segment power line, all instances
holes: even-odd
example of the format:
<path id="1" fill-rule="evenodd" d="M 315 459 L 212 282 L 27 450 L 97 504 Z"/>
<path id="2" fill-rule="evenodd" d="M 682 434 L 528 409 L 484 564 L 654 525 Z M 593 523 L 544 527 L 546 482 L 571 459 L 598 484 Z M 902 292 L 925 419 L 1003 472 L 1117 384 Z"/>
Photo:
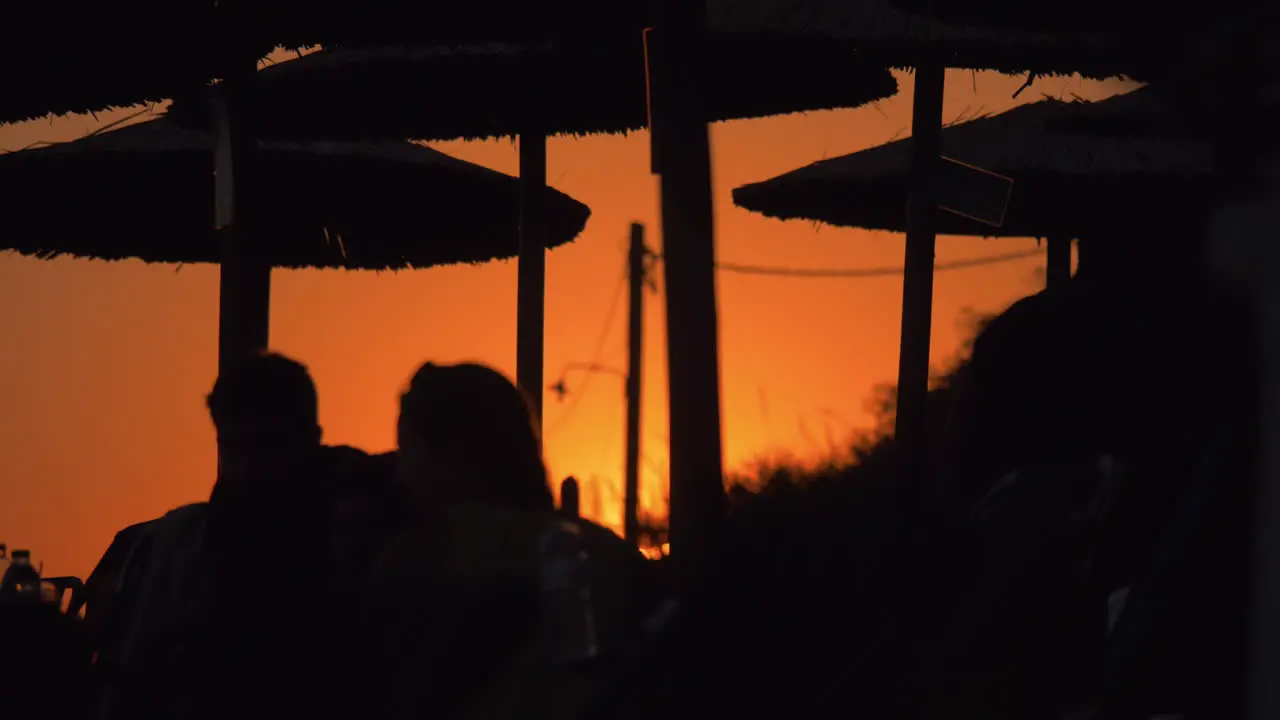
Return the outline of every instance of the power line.
<path id="1" fill-rule="evenodd" d="M 751 265 L 721 262 L 715 265 L 718 270 L 741 274 L 768 276 L 806 278 L 868 278 L 904 275 L 904 268 L 900 266 L 891 266 L 860 268 L 795 268 Z M 957 270 L 996 264 L 1034 257 L 1042 255 L 1042 250 L 1033 250 L 1001 254 L 937 264 L 934 267 L 935 272 Z"/>
<path id="2" fill-rule="evenodd" d="M 727 263 L 716 263 L 717 270 L 728 272 L 755 275 L 806 278 L 867 278 L 904 275 L 904 267 L 894 266 L 863 268 L 796 268 L 761 266 Z M 935 264 L 934 272 L 964 269 L 1013 261 L 1042 255 L 1042 250 L 1009 253 Z"/>
<path id="3" fill-rule="evenodd" d="M 834 278 L 857 279 L 903 275 L 904 269 L 900 266 L 893 266 L 862 268 L 797 268 L 762 266 L 728 263 L 717 263 L 716 268 L 721 271 L 743 274 L 763 276 L 805 278 Z M 935 264 L 935 272 L 957 270 L 996 264 L 1035 257 L 1042 254 L 1041 250 L 1008 253 Z M 587 365 L 600 365 L 605 344 L 616 320 L 628 274 L 624 272 L 618 283 L 593 355 Z M 575 391 L 568 407 L 560 413 L 555 422 L 544 430 L 545 435 L 563 426 L 579 407 L 594 373 L 587 373 L 582 383 Z M 651 256 L 657 260 L 663 259 L 661 253 Z"/>
<path id="4" fill-rule="evenodd" d="M 604 347 L 617 318 L 621 299 L 627 286 L 628 273 L 624 271 L 615 288 L 612 301 L 606 314 L 605 322 L 599 335 L 591 360 L 586 364 L 590 366 L 596 366 L 601 364 Z M 578 408 L 586 392 L 594 373 L 586 373 L 582 383 L 574 392 L 570 403 L 557 417 L 555 422 L 544 430 L 544 435 L 548 435 L 555 430 L 563 426 Z"/>

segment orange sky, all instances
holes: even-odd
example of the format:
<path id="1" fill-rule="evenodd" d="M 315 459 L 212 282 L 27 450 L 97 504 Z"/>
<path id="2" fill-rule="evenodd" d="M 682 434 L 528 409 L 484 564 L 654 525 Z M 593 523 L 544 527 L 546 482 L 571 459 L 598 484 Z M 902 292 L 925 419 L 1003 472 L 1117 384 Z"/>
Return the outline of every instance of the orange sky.
<path id="1" fill-rule="evenodd" d="M 0 542 L 31 549 L 52 573 L 86 574 L 118 528 L 207 496 L 214 477 L 214 437 L 201 402 L 216 369 L 217 271 L 214 266 L 156 266 L 63 259 L 47 262 L 4 254 L 0 266 Z M 477 360 L 515 374 L 516 265 L 506 263 L 396 273 L 276 272 L 272 316 L 273 347 L 307 362 L 319 385 L 326 440 L 380 451 L 393 445 L 397 393 L 419 362 Z M 720 274 L 719 283 L 725 462 L 730 470 L 779 451 L 815 458 L 870 422 L 863 405 L 872 386 L 896 376 L 901 278 L 807 280 Z M 732 206 L 730 189 L 813 161 L 873 146 L 909 132 L 911 75 L 899 74 L 904 93 L 875 107 L 713 125 L 718 257 L 725 262 L 769 265 L 847 267 L 901 265 L 904 242 L 902 236 L 769 220 Z M 645 222 L 651 244 L 658 245 L 656 179 L 649 174 L 647 134 L 550 140 L 548 181 L 593 207 L 591 222 L 578 242 L 548 255 L 546 365 L 550 383 L 567 363 L 590 361 L 624 268 L 628 223 Z M 555 480 L 572 473 L 584 481 L 583 514 L 619 526 L 623 438 L 623 383 L 611 375 L 569 377 L 569 388 L 585 392 L 573 413 L 547 394 L 546 453 Z M 1042 258 L 938 274 L 935 288 L 933 361 L 946 362 L 962 339 L 964 309 L 995 311 L 1042 286 Z M 666 405 L 663 307 L 660 294 L 647 298 L 642 505 L 659 508 L 665 493 Z M 1101 99 L 1123 86 L 1064 78 L 1041 79 L 1016 101 L 1010 97 L 1023 79 L 956 71 L 948 75 L 946 118 L 1001 110 L 1048 95 Z M 0 149 L 72 139 L 126 113 L 0 126 Z M 514 175 L 518 164 L 515 145 L 502 141 L 436 144 L 446 152 Z M 1034 248 L 1033 240 L 940 239 L 938 262 Z M 621 369 L 625 363 L 625 304 L 621 302 L 599 361 Z"/>

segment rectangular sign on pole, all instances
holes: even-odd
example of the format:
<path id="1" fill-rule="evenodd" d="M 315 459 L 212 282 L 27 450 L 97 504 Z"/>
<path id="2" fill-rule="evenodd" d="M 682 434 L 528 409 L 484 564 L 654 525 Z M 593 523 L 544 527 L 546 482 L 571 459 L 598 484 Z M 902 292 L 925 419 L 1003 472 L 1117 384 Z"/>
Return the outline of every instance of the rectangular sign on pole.
<path id="1" fill-rule="evenodd" d="M 947 212 L 997 228 L 1003 226 L 1014 183 L 1013 179 L 946 157 L 941 157 L 937 174 L 938 206 Z"/>

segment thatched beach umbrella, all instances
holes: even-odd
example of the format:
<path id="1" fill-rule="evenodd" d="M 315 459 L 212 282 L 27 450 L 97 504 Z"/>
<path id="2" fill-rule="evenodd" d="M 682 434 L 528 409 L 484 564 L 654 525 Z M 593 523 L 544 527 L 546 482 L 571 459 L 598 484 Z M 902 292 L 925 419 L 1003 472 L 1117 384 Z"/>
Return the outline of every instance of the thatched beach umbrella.
<path id="1" fill-rule="evenodd" d="M 550 136 L 632 132 L 648 128 L 647 76 L 645 39 L 640 31 L 528 45 L 494 43 L 459 47 L 394 46 L 320 51 L 263 68 L 257 75 L 252 101 L 260 117 L 256 128 L 262 137 L 280 139 L 390 139 L 451 140 L 518 136 L 536 126 Z M 898 83 L 885 67 L 851 62 L 848 44 L 780 37 L 763 51 L 753 38 L 723 34 L 712 38 L 706 105 L 707 120 L 719 121 L 825 109 L 856 107 L 895 95 Z M 167 111 L 175 121 L 197 129 L 210 127 L 208 107 L 200 98 L 179 96 Z M 778 67 L 779 58 L 810 68 L 848 62 L 838 81 L 813 73 L 787 73 Z"/>
<path id="2" fill-rule="evenodd" d="M 1189 208 L 1206 186 L 1211 169 L 1210 148 L 1205 142 L 1173 132 L 1149 131 L 1139 125 L 1149 97 L 1144 89 L 1094 103 L 1045 100 L 947 127 L 941 134 L 941 153 L 946 158 L 989 170 L 1014 181 L 1002 226 L 996 227 L 947 212 L 939 213 L 939 232 L 946 234 L 1004 237 L 1082 236 L 1098 228 L 1100 220 L 1116 230 L 1150 228 L 1153 224 L 1185 222 L 1176 211 Z M 767 180 L 738 187 L 732 194 L 736 205 L 778 219 L 809 219 L 842 226 L 904 233 L 906 225 L 901 209 L 909 193 L 910 140 L 904 139 L 836 158 L 820 161 Z M 1107 118 L 1114 120 L 1113 132 L 1107 132 Z"/>
<path id="3" fill-rule="evenodd" d="M 518 250 L 518 180 L 409 142 L 371 143 L 260 143 L 259 166 L 271 200 L 256 219 L 264 234 L 261 257 L 275 267 L 376 269 L 416 268 L 512 257 Z M 62 255 L 112 260 L 135 258 L 150 262 L 181 263 L 220 262 L 220 233 L 214 230 L 213 138 L 161 118 L 55 145 L 0 155 L 0 182 L 9 188 L 0 209 L 0 247 L 41 258 Z M 548 192 L 548 247 L 569 242 L 582 231 L 590 212 L 586 206 L 560 192 Z"/>
<path id="4" fill-rule="evenodd" d="M 1067 75 L 1079 73 L 1087 77 L 1104 78 L 1135 73 L 1139 65 L 1128 49 L 1109 38 L 1051 30 L 1002 27 L 993 23 L 947 23 L 923 13 L 903 9 L 893 0 L 854 0 L 836 3 L 819 0 L 800 0 L 783 4 L 766 0 L 707 0 L 707 25 L 712 31 L 752 36 L 784 36 L 851 42 L 859 58 L 892 67 L 917 68 L 929 62 L 948 68 L 991 70 L 1010 74 Z"/>
<path id="5" fill-rule="evenodd" d="M 201 5 L 143 0 L 120 3 L 105 3 L 82 0 L 52 0 L 21 5 L 6 16 L 12 31 L 0 49 L 0 123 L 78 112 L 90 113 L 163 99 L 220 78 L 233 97 L 246 76 L 252 76 L 258 61 L 282 41 L 249 24 L 248 4 L 223 2 Z M 269 291 L 270 267 L 254 257 L 251 223 L 243 222 L 247 212 L 233 212 L 232 195 L 239 196 L 241 207 L 252 204 L 252 193 L 244 189 L 254 176 L 252 117 L 242 103 L 229 103 L 227 130 L 219 135 L 230 152 L 223 153 L 222 176 L 229 181 L 219 185 L 219 206 L 225 210 L 221 274 L 232 295 L 240 292 L 265 298 Z M 224 308 L 220 318 L 219 365 L 266 343 L 266 319 L 247 302 Z"/>
<path id="6" fill-rule="evenodd" d="M 1262 145 L 1276 142 L 1267 119 L 1261 117 L 1253 97 L 1258 87 L 1280 78 L 1280 43 L 1275 42 L 1276 29 L 1280 24 L 1280 4 L 1250 0 L 1225 0 L 1210 7 L 1194 3 L 1170 3 L 1142 0 L 1114 3 L 1097 0 L 1065 3 L 1057 0 L 889 0 L 908 12 L 924 13 L 947 22 L 985 26 L 1018 33 L 1068 33 L 1077 38 L 1089 38 L 1110 56 L 1119 48 L 1128 49 L 1123 58 L 1127 74 L 1152 83 L 1163 98 L 1169 113 L 1184 116 L 1183 121 L 1198 125 L 1217 145 L 1219 183 L 1229 195 L 1236 180 L 1254 174 L 1250 157 L 1260 154 Z"/>
<path id="7" fill-rule="evenodd" d="M 243 32 L 244 17 L 228 13 L 228 3 L 199 5 L 143 0 L 120 3 L 104 3 L 85 0 L 52 0 L 18 5 L 6 17 L 11 32 L 0 47 L 0 124 L 74 112 L 91 113 L 161 100 L 216 79 L 251 74 L 258 62 L 279 42 Z M 264 295 L 269 284 L 269 268 L 252 260 L 252 242 L 243 239 L 245 224 L 236 218 L 233 231 L 225 232 L 221 272 L 229 286 Z M 220 359 L 236 356 L 265 340 L 266 324 L 248 313 L 220 317 Z M 254 145 L 246 114 L 237 108 L 231 134 L 246 136 L 233 153 L 241 158 L 234 182 L 223 183 L 221 207 L 232 208 L 228 193 L 253 175 L 248 148 Z M 230 178 L 228 158 L 223 175 Z"/>
<path id="8" fill-rule="evenodd" d="M 197 4 L 156 0 L 131 0 L 125 3 L 106 3 L 83 0 L 46 0 L 14 6 L 6 19 L 10 31 L 0 47 L 0 124 L 24 121 L 51 114 L 90 113 L 165 99 L 221 75 L 222 63 L 215 3 Z M 258 49 L 258 57 L 266 56 L 276 42 L 263 43 Z"/>
<path id="9" fill-rule="evenodd" d="M 1214 5 L 1210 14 L 1205 6 L 1188 3 L 1171 4 L 1149 0 L 1130 0 L 1120 3 L 1103 0 L 1073 0 L 1069 5 L 1057 0 L 891 0 L 906 11 L 927 14 L 945 22 L 1049 33 L 1069 33 L 1149 48 L 1172 39 L 1182 39 L 1199 32 L 1222 17 L 1260 9 L 1262 4 L 1247 0 L 1225 0 Z"/>
<path id="10" fill-rule="evenodd" d="M 945 128 L 941 136 L 941 153 L 947 159 L 984 168 L 1014 181 L 1002 225 L 996 227 L 949 212 L 939 213 L 938 231 L 943 234 L 994 237 L 1039 237 L 1050 238 L 1051 278 L 1059 278 L 1070 256 L 1054 252 L 1059 242 L 1104 233 L 1148 233 L 1179 229 L 1201 217 L 1212 172 L 1210 144 L 1158 125 L 1141 124 L 1159 104 L 1145 88 L 1095 103 L 1046 100 Z M 899 140 L 852 154 L 821 161 L 767 180 L 739 187 L 732 193 L 736 205 L 774 218 L 816 220 L 839 226 L 902 232 L 908 228 L 900 209 L 910 192 L 910 141 Z"/>
<path id="11" fill-rule="evenodd" d="M 538 2 L 512 3 L 505 0 L 275 0 L 269 4 L 246 0 L 229 0 L 234 4 L 245 5 L 260 32 L 286 47 L 326 46 L 441 45 L 481 42 L 527 42 L 589 34 L 608 27 L 643 28 L 648 16 L 648 2 L 600 2 L 596 0 L 542 0 Z"/>
<path id="12" fill-rule="evenodd" d="M 911 203 L 903 210 L 908 228 L 903 291 L 902 341 L 898 377 L 899 399 L 895 430 L 910 481 L 919 478 L 923 468 L 914 461 L 923 456 L 932 298 L 932 270 L 936 229 L 938 146 L 942 125 L 942 104 L 946 67 L 1023 73 L 1037 75 L 1081 73 L 1095 78 L 1135 73 L 1141 66 L 1127 46 L 1102 38 L 977 26 L 947 25 L 922 14 L 904 11 L 888 0 L 833 3 L 809 0 L 780 4 L 748 0 L 707 0 L 710 26 L 745 33 L 774 33 L 842 39 L 857 43 L 859 54 L 893 66 L 915 68 L 915 78 L 910 149 Z"/>

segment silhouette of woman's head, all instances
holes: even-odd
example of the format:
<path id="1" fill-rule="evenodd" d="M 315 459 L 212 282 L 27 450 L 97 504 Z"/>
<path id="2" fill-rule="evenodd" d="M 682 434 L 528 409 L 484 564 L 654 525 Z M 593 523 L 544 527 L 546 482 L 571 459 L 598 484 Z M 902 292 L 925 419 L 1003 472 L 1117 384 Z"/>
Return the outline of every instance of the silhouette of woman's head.
<path id="1" fill-rule="evenodd" d="M 440 365 L 429 363 L 417 370 L 402 398 L 398 427 L 399 479 L 417 498 L 429 497 L 432 502 L 478 502 L 532 510 L 553 510 L 554 506 L 542 457 L 540 431 L 524 395 L 502 374 L 478 364 Z"/>

